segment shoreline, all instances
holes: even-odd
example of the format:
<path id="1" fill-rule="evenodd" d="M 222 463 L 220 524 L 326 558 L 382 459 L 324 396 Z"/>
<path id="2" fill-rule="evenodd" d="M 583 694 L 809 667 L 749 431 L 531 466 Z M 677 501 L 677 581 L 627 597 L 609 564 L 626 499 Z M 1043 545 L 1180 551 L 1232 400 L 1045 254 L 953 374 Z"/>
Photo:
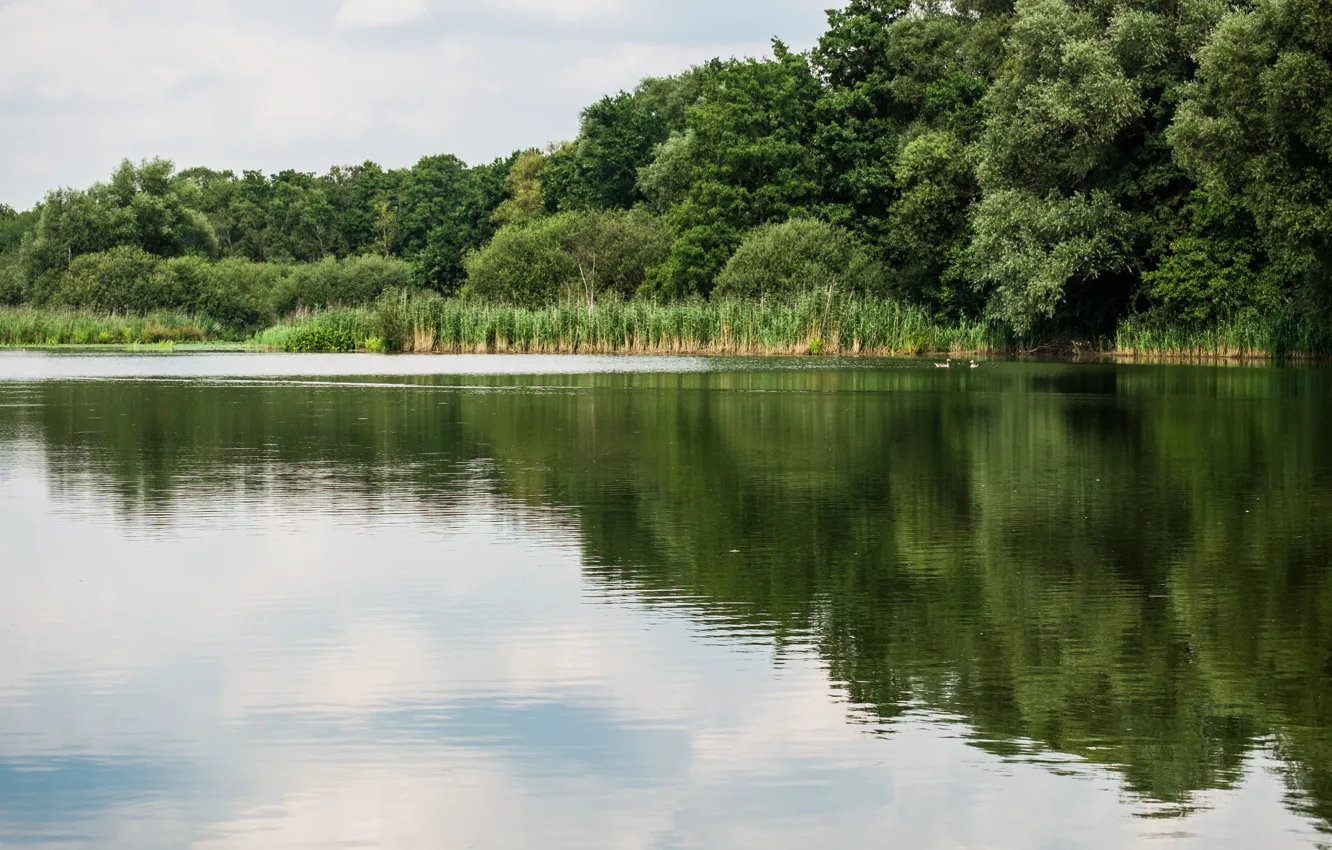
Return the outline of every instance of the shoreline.
<path id="1" fill-rule="evenodd" d="M 21 352 L 48 353 L 167 354 L 329 354 L 396 357 L 497 356 L 703 357 L 744 359 L 861 360 L 886 359 L 936 361 L 947 356 L 960 363 L 953 368 L 966 368 L 966 361 L 1083 364 L 1097 364 L 1270 366 L 1295 364 L 1314 365 L 1332 362 L 1332 357 L 1318 354 L 1293 353 L 1279 356 L 1263 353 L 1227 354 L 1081 350 L 1075 353 L 1035 353 L 1011 350 L 955 351 L 860 351 L 824 350 L 814 355 L 807 350 L 738 349 L 715 346 L 691 347 L 625 347 L 613 348 L 557 346 L 538 348 L 521 348 L 509 346 L 415 350 L 399 352 L 373 351 L 365 348 L 337 351 L 289 351 L 277 346 L 242 342 L 167 342 L 159 343 L 116 343 L 0 344 L 0 353 Z"/>
<path id="2" fill-rule="evenodd" d="M 163 352 L 230 352 L 603 355 L 749 357 L 940 358 L 1060 362 L 1263 363 L 1318 362 L 1332 358 L 1332 329 L 1313 322 L 1295 324 L 1280 316 L 1245 316 L 1208 328 L 1144 327 L 1138 319 L 1127 319 L 1110 336 L 1021 339 L 1001 327 L 978 320 L 943 321 L 914 306 L 889 301 L 817 298 L 779 304 L 737 301 L 653 303 L 633 301 L 520 308 L 456 299 L 405 296 L 368 307 L 330 309 L 287 316 L 257 330 L 225 325 L 206 315 L 172 312 L 146 314 L 100 314 L 33 308 L 0 308 L 0 350 Z"/>

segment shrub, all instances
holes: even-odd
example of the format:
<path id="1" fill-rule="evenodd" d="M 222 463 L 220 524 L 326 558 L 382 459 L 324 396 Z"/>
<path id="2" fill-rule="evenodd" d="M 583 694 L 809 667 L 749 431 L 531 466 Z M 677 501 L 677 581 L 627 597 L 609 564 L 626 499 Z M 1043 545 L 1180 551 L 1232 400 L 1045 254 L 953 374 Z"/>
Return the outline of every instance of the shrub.
<path id="1" fill-rule="evenodd" d="M 161 303 L 138 307 L 137 310 L 170 308 L 181 308 L 194 311 L 203 293 L 211 284 L 212 263 L 196 256 L 184 256 L 161 261 L 154 270 L 151 290 L 154 297 L 166 303 Z"/>
<path id="2" fill-rule="evenodd" d="M 300 309 L 317 310 L 337 306 L 360 306 L 370 304 L 386 289 L 408 287 L 411 281 L 411 266 L 404 261 L 373 256 L 338 259 L 327 257 L 317 263 L 292 266 L 275 288 L 272 307 L 279 314 L 287 314 Z"/>
<path id="3" fill-rule="evenodd" d="M 373 333 L 379 340 L 384 350 L 394 352 L 404 352 L 413 334 L 412 305 L 411 297 L 406 290 L 396 289 L 384 292 L 377 301 L 375 314 L 376 326 Z"/>
<path id="4" fill-rule="evenodd" d="M 284 271 L 282 267 L 265 263 L 255 263 L 241 259 L 226 259 L 211 267 L 207 284 L 197 297 L 195 309 L 214 318 L 223 325 L 235 329 L 251 328 L 277 319 L 277 315 L 270 305 L 272 295 L 281 280 Z"/>
<path id="5" fill-rule="evenodd" d="M 160 260 L 135 246 L 121 246 L 105 251 L 75 257 L 67 270 L 54 280 L 55 286 L 48 299 L 53 305 L 112 313 L 144 313 L 157 309 L 180 307 L 180 301 L 167 288 L 167 280 L 157 273 Z"/>
<path id="6" fill-rule="evenodd" d="M 785 300 L 809 294 L 842 295 L 879 294 L 886 288 L 884 272 L 845 230 L 816 220 L 795 219 L 786 222 L 762 226 L 750 232 L 720 274 L 713 292 L 715 296 L 764 300 L 774 298 Z"/>
<path id="7" fill-rule="evenodd" d="M 644 211 L 613 210 L 596 212 L 570 212 L 509 225 L 498 232 L 490 244 L 467 258 L 468 283 L 463 293 L 488 301 L 532 307 L 579 299 L 591 305 L 606 294 L 629 299 L 641 289 L 650 269 L 664 261 L 670 250 L 670 236 L 662 220 Z"/>
<path id="8" fill-rule="evenodd" d="M 284 350 L 290 352 L 347 352 L 356 350 L 359 341 L 366 340 L 370 318 L 367 310 L 340 309 L 327 311 L 298 319 L 292 324 L 273 329 L 256 339 L 262 344 L 276 344 Z"/>
<path id="9" fill-rule="evenodd" d="M 465 259 L 468 280 L 463 289 L 463 295 L 489 301 L 532 307 L 550 303 L 571 297 L 578 272 L 576 261 L 562 248 L 561 237 L 568 214 L 547 217 L 540 217 L 509 225 L 498 231 L 490 243 Z"/>
<path id="10" fill-rule="evenodd" d="M 1292 291 L 1300 274 L 1270 256 L 1256 235 L 1257 225 L 1236 199 L 1219 198 L 1198 192 L 1180 214 L 1181 234 L 1171 240 L 1157 268 L 1143 273 L 1143 288 L 1150 297 L 1154 320 L 1197 327 L 1223 323 L 1247 311 L 1273 315 L 1281 306 L 1283 291 Z"/>
<path id="11" fill-rule="evenodd" d="M 349 352 L 355 350 L 355 339 L 350 333 L 334 328 L 311 324 L 296 327 L 288 338 L 284 346 L 284 351 L 305 353 L 318 352 Z"/>
<path id="12" fill-rule="evenodd" d="M 664 262 L 670 252 L 671 238 L 663 220 L 642 210 L 630 211 L 612 210 L 602 212 L 575 214 L 566 217 L 561 238 L 562 247 L 575 261 L 578 271 L 577 291 L 580 298 L 591 305 L 604 295 L 613 295 L 627 300 L 642 289 L 650 269 Z"/>
<path id="13" fill-rule="evenodd" d="M 16 306 L 22 303 L 25 299 L 27 289 L 18 258 L 16 253 L 0 254 L 0 306 Z"/>

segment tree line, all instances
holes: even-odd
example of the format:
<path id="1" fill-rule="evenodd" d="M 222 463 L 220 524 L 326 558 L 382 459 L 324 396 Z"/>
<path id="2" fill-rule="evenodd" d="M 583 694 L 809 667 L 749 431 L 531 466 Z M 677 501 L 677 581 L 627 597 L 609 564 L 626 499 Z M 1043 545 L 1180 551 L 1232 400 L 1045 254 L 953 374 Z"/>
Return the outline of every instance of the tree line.
<path id="1" fill-rule="evenodd" d="M 1202 327 L 1246 314 L 1323 317 L 1332 286 L 1332 10 L 1325 0 L 969 0 L 953 3 L 854 0 L 828 15 L 828 28 L 811 51 L 795 52 L 775 40 L 771 58 L 715 60 L 601 99 L 584 110 L 577 139 L 477 166 L 439 155 L 397 171 L 368 163 L 314 174 L 176 170 L 168 161 L 125 162 L 107 182 L 85 190 L 58 189 L 26 213 L 0 207 L 0 302 L 123 310 L 171 307 L 217 313 L 226 321 L 255 323 L 290 309 L 362 302 L 392 285 L 525 305 L 606 298 L 785 298 L 817 291 L 919 303 L 942 318 L 988 318 L 1019 333 L 1107 332 L 1123 319 Z"/>

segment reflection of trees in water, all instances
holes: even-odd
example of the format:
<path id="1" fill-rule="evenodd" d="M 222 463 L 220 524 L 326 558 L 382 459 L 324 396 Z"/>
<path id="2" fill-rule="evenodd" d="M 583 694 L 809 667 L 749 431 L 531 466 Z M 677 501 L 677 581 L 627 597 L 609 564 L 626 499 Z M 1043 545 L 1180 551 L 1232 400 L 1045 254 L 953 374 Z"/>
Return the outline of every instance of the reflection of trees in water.
<path id="1" fill-rule="evenodd" d="M 1235 783 L 1248 753 L 1267 745 L 1284 761 L 1293 804 L 1332 824 L 1332 447 L 1318 437 L 1328 398 L 1320 373 L 1305 371 L 1030 367 L 953 376 L 911 371 L 492 379 L 496 392 L 454 393 L 420 384 L 409 389 L 187 386 L 167 384 L 54 384 L 43 388 L 39 424 L 55 486 L 78 486 L 73 476 L 94 475 L 128 515 L 170 515 L 172 501 L 244 490 L 273 494 L 307 492 L 315 479 L 353 505 L 444 512 L 484 461 L 487 491 L 509 499 L 559 507 L 577 522 L 592 582 L 652 599 L 681 596 L 736 627 L 815 645 L 853 701 L 886 720 L 918 702 L 966 718 L 981 746 L 1007 755 L 1029 741 L 1118 769 L 1132 792 L 1186 806 L 1193 792 Z"/>

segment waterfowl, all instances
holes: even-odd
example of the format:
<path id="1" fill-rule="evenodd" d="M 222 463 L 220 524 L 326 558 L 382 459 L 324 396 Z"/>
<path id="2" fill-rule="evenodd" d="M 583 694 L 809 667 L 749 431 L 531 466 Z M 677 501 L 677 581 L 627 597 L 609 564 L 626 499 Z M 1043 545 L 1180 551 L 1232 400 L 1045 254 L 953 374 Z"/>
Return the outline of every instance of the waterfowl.
<path id="1" fill-rule="evenodd" d="M 951 357 L 941 364 L 937 362 L 934 364 L 936 368 L 951 368 Z"/>
<path id="2" fill-rule="evenodd" d="M 973 360 L 971 360 L 970 363 L 970 368 L 973 369 L 979 368 L 980 364 Z"/>

